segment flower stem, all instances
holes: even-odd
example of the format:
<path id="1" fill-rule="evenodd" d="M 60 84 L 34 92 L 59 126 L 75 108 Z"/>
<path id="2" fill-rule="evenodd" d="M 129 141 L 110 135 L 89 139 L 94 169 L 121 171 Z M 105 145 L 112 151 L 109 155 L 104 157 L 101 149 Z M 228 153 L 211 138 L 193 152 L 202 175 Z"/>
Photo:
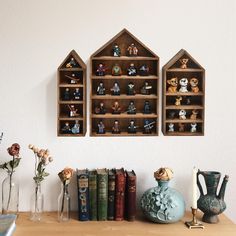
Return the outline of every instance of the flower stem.
<path id="1" fill-rule="evenodd" d="M 12 177 L 14 168 L 15 156 L 13 156 L 13 159 L 11 167 L 10 176 L 10 180 L 9 193 L 7 205 L 7 207 L 6 211 L 8 212 L 11 199 L 12 185 Z"/>
<path id="2" fill-rule="evenodd" d="M 64 201 L 66 189 L 65 183 L 63 183 L 63 194 L 62 199 L 61 212 L 60 217 L 62 220 L 64 208 Z"/>

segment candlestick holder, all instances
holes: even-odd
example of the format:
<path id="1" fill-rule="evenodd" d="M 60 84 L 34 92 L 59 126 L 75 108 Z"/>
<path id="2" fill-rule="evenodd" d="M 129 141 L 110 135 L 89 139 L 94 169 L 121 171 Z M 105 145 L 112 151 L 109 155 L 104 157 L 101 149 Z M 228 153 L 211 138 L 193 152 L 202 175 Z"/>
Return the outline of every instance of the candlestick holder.
<path id="1" fill-rule="evenodd" d="M 192 221 L 188 222 L 185 222 L 185 224 L 189 229 L 193 229 L 198 228 L 204 229 L 204 228 L 203 224 L 199 223 L 196 218 L 197 209 L 191 208 L 192 210 L 192 217 L 193 215 Z"/>

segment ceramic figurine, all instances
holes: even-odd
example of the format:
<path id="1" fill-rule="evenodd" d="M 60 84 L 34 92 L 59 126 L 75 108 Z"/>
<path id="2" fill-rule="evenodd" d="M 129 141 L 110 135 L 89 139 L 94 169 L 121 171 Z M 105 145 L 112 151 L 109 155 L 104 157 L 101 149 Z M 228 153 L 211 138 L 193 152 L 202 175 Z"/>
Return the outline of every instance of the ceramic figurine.
<path id="1" fill-rule="evenodd" d="M 190 132 L 193 133 L 197 131 L 197 123 L 191 123 L 191 127 Z"/>
<path id="2" fill-rule="evenodd" d="M 120 134 L 119 122 L 120 121 L 116 120 L 115 119 L 114 124 L 112 128 L 112 133 L 115 134 Z"/>
<path id="3" fill-rule="evenodd" d="M 134 84 L 135 83 L 131 82 L 127 85 L 127 95 L 135 95 L 136 91 L 135 93 L 134 87 Z"/>
<path id="4" fill-rule="evenodd" d="M 142 76 L 148 76 L 149 74 L 149 67 L 145 64 L 143 64 L 139 69 L 139 75 Z"/>
<path id="5" fill-rule="evenodd" d="M 71 76 L 67 75 L 64 76 L 67 77 L 69 79 L 69 83 L 72 84 L 77 84 L 79 82 L 80 78 L 77 78 L 76 74 L 74 73 L 72 73 Z"/>
<path id="6" fill-rule="evenodd" d="M 174 99 L 176 100 L 175 103 L 176 106 L 180 106 L 181 105 L 182 97 L 183 96 L 178 96 Z"/>
<path id="7" fill-rule="evenodd" d="M 179 119 L 182 120 L 186 120 L 186 111 L 183 109 L 182 108 L 179 112 Z"/>
<path id="8" fill-rule="evenodd" d="M 176 93 L 177 92 L 178 82 L 178 78 L 176 77 L 174 77 L 172 78 L 168 80 L 167 79 L 167 83 L 169 86 L 167 91 L 170 93 Z"/>
<path id="9" fill-rule="evenodd" d="M 66 64 L 66 68 L 73 68 L 77 67 L 77 64 L 74 58 L 72 57 L 68 63 Z"/>
<path id="10" fill-rule="evenodd" d="M 143 87 L 141 89 L 141 94 L 146 95 L 150 95 L 151 94 L 152 86 L 150 85 L 149 84 L 147 81 L 145 81 Z"/>
<path id="11" fill-rule="evenodd" d="M 106 69 L 104 65 L 102 64 L 104 63 L 100 63 L 98 66 L 97 70 L 96 71 L 96 75 L 99 76 L 105 76 Z"/>
<path id="12" fill-rule="evenodd" d="M 187 64 L 189 60 L 190 59 L 185 58 L 183 58 L 179 60 L 181 64 L 180 68 L 182 69 L 186 69 L 187 68 Z"/>
<path id="13" fill-rule="evenodd" d="M 198 110 L 194 109 L 193 111 L 192 109 L 192 114 L 190 116 L 191 121 L 192 120 L 196 120 L 197 118 L 198 112 L 199 114 Z"/>
<path id="14" fill-rule="evenodd" d="M 69 122 L 65 122 L 65 125 L 64 126 L 61 130 L 62 133 L 65 134 L 70 134 L 71 133 L 71 129 L 69 125 Z"/>
<path id="15" fill-rule="evenodd" d="M 174 119 L 176 114 L 176 112 L 174 111 L 170 111 L 168 114 L 168 118 L 170 119 Z"/>
<path id="16" fill-rule="evenodd" d="M 105 134 L 105 126 L 102 121 L 103 120 L 100 120 L 97 126 L 97 133 L 100 134 Z"/>
<path id="17" fill-rule="evenodd" d="M 127 113 L 130 114 L 136 114 L 136 108 L 134 102 L 135 101 L 130 101 L 130 104 L 129 102 Z"/>
<path id="18" fill-rule="evenodd" d="M 144 106 L 143 114 L 144 113 L 145 114 L 151 114 L 151 109 L 150 102 L 149 101 L 145 101 Z"/>
<path id="19" fill-rule="evenodd" d="M 101 81 L 98 86 L 97 89 L 97 95 L 105 95 L 105 88 L 103 82 Z"/>
<path id="20" fill-rule="evenodd" d="M 81 94 L 79 88 L 76 88 L 74 94 L 73 92 L 74 98 L 74 100 L 80 100 L 81 98 Z"/>
<path id="21" fill-rule="evenodd" d="M 69 113 L 69 117 L 76 117 L 80 115 L 77 113 L 78 111 L 78 109 L 76 109 L 74 105 L 68 105 L 69 111 L 70 109 Z"/>
<path id="22" fill-rule="evenodd" d="M 186 105 L 190 105 L 191 103 L 191 97 L 190 96 L 186 96 L 186 100 L 185 98 L 186 102 L 185 101 Z"/>
<path id="23" fill-rule="evenodd" d="M 112 75 L 115 76 L 120 76 L 122 74 L 122 70 L 120 66 L 117 64 L 115 64 L 112 68 Z"/>
<path id="24" fill-rule="evenodd" d="M 63 95 L 63 100 L 67 101 L 70 100 L 70 89 L 68 88 L 66 88 Z"/>
<path id="25" fill-rule="evenodd" d="M 179 132 L 184 132 L 185 130 L 185 125 L 182 123 L 180 123 L 178 124 L 179 128 Z"/>
<path id="26" fill-rule="evenodd" d="M 113 112 L 111 113 L 114 114 L 120 114 L 121 112 L 121 108 L 118 101 L 115 101 L 112 107 Z"/>
<path id="27" fill-rule="evenodd" d="M 130 65 L 128 69 L 127 70 L 127 75 L 130 76 L 136 76 L 137 74 L 137 70 L 134 65 L 134 63 L 130 63 Z"/>
<path id="28" fill-rule="evenodd" d="M 133 120 L 131 120 L 129 125 L 128 128 L 128 133 L 136 133 L 137 131 L 138 126 L 135 125 L 135 121 Z"/>
<path id="29" fill-rule="evenodd" d="M 118 44 L 114 44 L 113 49 L 112 47 L 112 52 L 114 57 L 120 57 L 121 53 L 121 49 L 119 48 Z"/>
<path id="30" fill-rule="evenodd" d="M 127 48 L 128 56 L 137 56 L 138 54 L 138 50 L 134 43 L 130 43 L 132 44 Z"/>
<path id="31" fill-rule="evenodd" d="M 112 95 L 117 95 L 115 96 L 120 95 L 120 88 L 118 82 L 115 82 L 112 88 L 111 87 Z"/>
<path id="32" fill-rule="evenodd" d="M 106 114 L 106 110 L 103 102 L 100 102 L 99 107 L 96 107 L 95 110 L 95 114 Z"/>
<path id="33" fill-rule="evenodd" d="M 79 134 L 80 132 L 80 125 L 78 120 L 76 120 L 74 126 L 72 128 L 72 133 L 75 134 Z"/>
<path id="34" fill-rule="evenodd" d="M 169 123 L 168 126 L 168 132 L 174 132 L 174 124 L 173 123 Z"/>
<path id="35" fill-rule="evenodd" d="M 198 93 L 199 92 L 198 81 L 199 83 L 198 79 L 193 77 L 193 78 L 190 79 L 191 91 L 194 93 Z"/>
<path id="36" fill-rule="evenodd" d="M 188 92 L 187 85 L 188 87 L 188 79 L 186 78 L 181 78 L 179 82 L 180 86 L 181 86 L 179 90 L 179 92 L 185 93 Z"/>
<path id="37" fill-rule="evenodd" d="M 155 121 L 150 121 L 147 119 L 145 119 L 144 122 L 144 127 L 143 125 L 144 130 L 143 133 L 148 134 L 150 134 L 151 133 L 153 128 L 154 128 Z"/>

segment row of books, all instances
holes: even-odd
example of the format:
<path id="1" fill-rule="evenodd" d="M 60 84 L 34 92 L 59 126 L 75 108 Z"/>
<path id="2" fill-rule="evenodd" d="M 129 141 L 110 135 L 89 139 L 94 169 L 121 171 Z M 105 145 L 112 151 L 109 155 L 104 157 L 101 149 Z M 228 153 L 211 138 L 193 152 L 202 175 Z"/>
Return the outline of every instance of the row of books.
<path id="1" fill-rule="evenodd" d="M 90 170 L 86 169 L 80 170 L 77 169 L 78 200 L 78 218 L 80 221 L 95 220 L 101 221 L 106 220 L 125 220 L 131 221 L 135 220 L 136 210 L 136 175 L 134 171 L 125 171 L 123 168 L 119 169 L 109 169 L 111 170 L 105 169 Z"/>

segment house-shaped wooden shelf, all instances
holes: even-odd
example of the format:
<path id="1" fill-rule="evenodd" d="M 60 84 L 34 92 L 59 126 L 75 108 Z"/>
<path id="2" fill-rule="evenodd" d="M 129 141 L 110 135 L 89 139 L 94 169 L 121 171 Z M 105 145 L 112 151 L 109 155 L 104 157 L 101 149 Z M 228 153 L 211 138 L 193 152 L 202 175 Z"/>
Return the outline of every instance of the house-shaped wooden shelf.
<path id="1" fill-rule="evenodd" d="M 162 131 L 164 135 L 181 136 L 197 136 L 204 135 L 204 124 L 205 102 L 205 69 L 186 51 L 182 49 L 162 68 L 163 89 L 162 96 L 163 94 L 162 102 L 163 100 L 162 111 Z"/>
<path id="2" fill-rule="evenodd" d="M 159 96 L 158 92 L 159 76 L 159 57 L 148 48 L 126 29 L 124 29 L 114 37 L 91 56 L 91 71 L 90 78 L 91 86 L 90 97 L 91 101 L 90 106 L 90 136 L 149 136 L 158 135 L 158 128 L 159 112 L 158 102 Z M 118 102 L 122 112 L 119 114 L 114 114 L 112 107 L 114 107 L 114 102 Z M 128 49 L 132 43 L 138 50 L 137 55 L 130 55 Z M 113 95 L 112 89 L 115 83 L 118 83 L 120 90 L 120 95 Z M 136 75 L 130 74 L 127 71 L 131 64 L 134 64 L 137 73 Z M 101 75 L 97 73 L 97 68 L 101 63 L 105 69 L 105 75 Z M 133 102 L 135 107 L 135 114 L 129 114 L 128 109 L 130 102 Z M 98 87 L 102 82 L 105 89 L 105 95 L 98 94 Z M 105 134 L 98 132 L 98 126 L 101 121 L 105 128 Z M 112 73 L 112 69 L 117 65 L 121 68 L 121 73 L 116 74 Z M 115 45 L 118 45 L 120 52 L 120 56 L 115 56 L 113 50 Z M 128 85 L 134 85 L 134 94 L 128 92 Z M 146 101 L 150 109 L 149 112 L 144 111 L 144 105 Z M 121 131 L 116 133 L 117 129 L 113 129 L 115 121 L 118 122 L 118 130 Z M 106 111 L 101 113 L 100 104 L 103 103 Z M 135 130 L 128 128 L 133 120 L 134 122 Z M 143 66 L 149 70 L 144 73 L 139 69 Z"/>
<path id="3" fill-rule="evenodd" d="M 58 70 L 58 79 L 57 83 L 58 91 L 58 119 L 57 132 L 58 136 L 85 136 L 86 132 L 86 65 L 79 56 L 73 49 L 59 67 Z"/>

